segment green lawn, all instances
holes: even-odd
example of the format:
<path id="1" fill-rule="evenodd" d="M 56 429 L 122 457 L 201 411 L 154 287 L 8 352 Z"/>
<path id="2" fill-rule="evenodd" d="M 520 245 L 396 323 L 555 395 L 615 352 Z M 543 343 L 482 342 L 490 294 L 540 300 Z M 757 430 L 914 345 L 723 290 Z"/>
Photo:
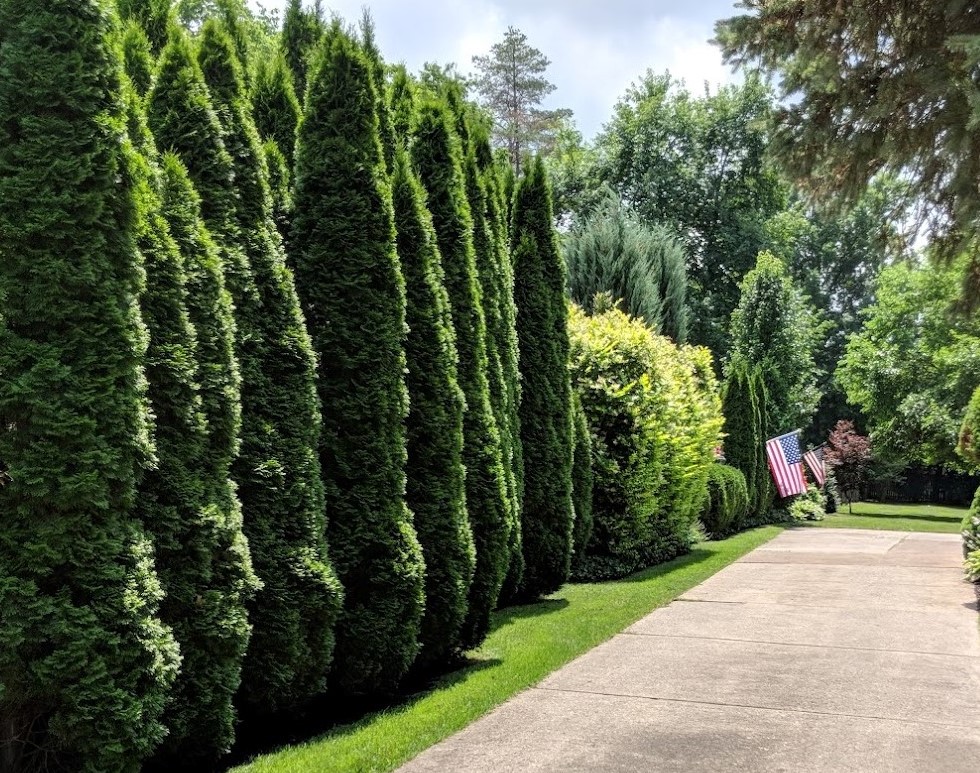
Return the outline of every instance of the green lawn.
<path id="1" fill-rule="evenodd" d="M 960 525 L 968 509 L 933 505 L 907 505 L 885 504 L 861 502 L 853 504 L 853 515 L 849 514 L 847 506 L 843 504 L 839 513 L 827 516 L 822 522 L 806 522 L 806 526 L 933 532 L 959 533 Z"/>
<path id="2" fill-rule="evenodd" d="M 533 685 L 570 660 L 606 640 L 652 610 L 667 603 L 753 549 L 773 538 L 782 528 L 770 526 L 743 533 L 726 540 L 699 544 L 687 556 L 618 581 L 596 584 L 573 584 L 539 604 L 502 610 L 495 615 L 494 630 L 467 667 L 443 677 L 431 690 L 415 695 L 400 705 L 368 716 L 355 723 L 332 730 L 321 738 L 254 759 L 251 763 L 235 770 L 252 773 L 389 771 L 430 746 L 456 732 L 518 692 Z"/>

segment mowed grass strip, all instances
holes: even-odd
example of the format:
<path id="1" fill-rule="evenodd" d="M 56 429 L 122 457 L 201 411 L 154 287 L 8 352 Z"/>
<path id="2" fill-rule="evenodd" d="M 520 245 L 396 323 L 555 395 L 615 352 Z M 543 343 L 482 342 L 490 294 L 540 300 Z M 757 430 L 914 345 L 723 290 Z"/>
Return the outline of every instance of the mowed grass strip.
<path id="1" fill-rule="evenodd" d="M 608 639 L 653 610 L 664 605 L 755 548 L 767 542 L 782 530 L 778 525 L 751 530 L 722 541 L 701 543 L 685 556 L 618 581 L 569 585 L 540 603 L 505 609 L 495 613 L 492 632 L 482 647 L 471 654 L 470 664 L 441 678 L 431 689 L 407 698 L 401 705 L 366 716 L 356 723 L 336 728 L 318 739 L 257 758 L 236 770 L 240 773 L 360 772 L 392 770 L 437 742 L 457 732 L 515 694 L 535 684 L 567 662 Z"/>
<path id="2" fill-rule="evenodd" d="M 935 505 L 925 505 L 887 504 L 868 502 L 855 502 L 853 506 L 853 514 L 849 514 L 847 505 L 843 504 L 837 514 L 827 516 L 823 521 L 813 522 L 805 522 L 805 526 L 837 528 L 849 528 L 928 532 L 960 533 L 962 521 L 968 509 Z"/>

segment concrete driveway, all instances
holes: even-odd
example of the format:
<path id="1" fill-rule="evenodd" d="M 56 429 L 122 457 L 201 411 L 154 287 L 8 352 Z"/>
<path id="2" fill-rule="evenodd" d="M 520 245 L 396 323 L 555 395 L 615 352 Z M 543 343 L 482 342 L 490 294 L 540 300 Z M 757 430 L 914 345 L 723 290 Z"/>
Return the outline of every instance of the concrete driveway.
<path id="1" fill-rule="evenodd" d="M 435 746 L 402 768 L 405 773 L 504 771 L 930 771 L 946 773 L 980 771 L 980 632 L 974 588 L 962 580 L 960 538 L 955 535 L 811 528 L 788 531 L 521 694 L 455 736 Z"/>

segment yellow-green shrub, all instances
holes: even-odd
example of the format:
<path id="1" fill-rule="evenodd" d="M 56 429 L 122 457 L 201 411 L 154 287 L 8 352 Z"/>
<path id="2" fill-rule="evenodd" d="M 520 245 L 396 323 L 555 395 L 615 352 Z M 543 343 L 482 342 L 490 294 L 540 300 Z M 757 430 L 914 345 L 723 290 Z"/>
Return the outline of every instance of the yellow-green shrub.
<path id="1" fill-rule="evenodd" d="M 576 560 L 576 579 L 598 579 L 624 575 L 642 567 L 667 560 L 687 550 L 692 529 L 706 498 L 708 473 L 722 426 L 720 401 L 709 352 L 703 348 L 679 346 L 616 309 L 590 316 L 573 306 L 569 322 L 572 379 L 590 426 L 593 443 L 593 531 L 584 556 Z"/>

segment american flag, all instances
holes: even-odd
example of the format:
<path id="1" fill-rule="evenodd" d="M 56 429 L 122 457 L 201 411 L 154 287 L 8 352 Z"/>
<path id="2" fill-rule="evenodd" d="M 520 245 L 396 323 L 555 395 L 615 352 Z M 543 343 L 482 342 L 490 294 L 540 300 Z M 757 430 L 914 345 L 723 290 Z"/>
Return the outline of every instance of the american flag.
<path id="1" fill-rule="evenodd" d="M 785 498 L 793 495 L 805 493 L 807 486 L 802 461 L 802 454 L 798 436 L 800 431 L 796 431 L 769 440 L 766 444 L 766 452 L 770 470 L 777 487 L 779 496 Z"/>
<path id="2" fill-rule="evenodd" d="M 819 486 L 824 486 L 826 479 L 826 474 L 823 459 L 823 447 L 821 446 L 806 452 L 803 457 L 807 465 Z"/>

